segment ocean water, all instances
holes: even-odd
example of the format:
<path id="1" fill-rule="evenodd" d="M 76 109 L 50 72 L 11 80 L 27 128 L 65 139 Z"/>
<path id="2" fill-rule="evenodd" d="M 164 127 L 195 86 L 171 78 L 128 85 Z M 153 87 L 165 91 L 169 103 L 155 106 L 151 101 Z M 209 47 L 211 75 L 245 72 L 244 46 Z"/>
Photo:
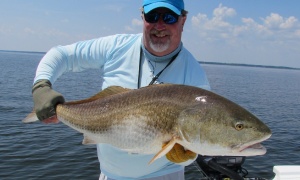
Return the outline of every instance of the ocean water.
<path id="1" fill-rule="evenodd" d="M 31 52 L 10 52 L 0 51 L 0 125 L 0 179 L 99 179 L 99 166 L 95 145 L 81 145 L 82 135 L 61 123 L 53 125 L 45 125 L 41 123 L 27 124 L 22 124 L 21 120 L 32 110 L 33 104 L 31 94 L 31 87 L 37 65 L 44 54 Z M 292 70 L 212 65 L 203 65 L 209 79 L 213 91 L 238 103 L 256 115 L 270 127 L 273 133 L 272 137 L 263 143 L 268 151 L 266 155 L 247 158 L 243 166 L 249 173 L 248 177 L 260 177 L 270 179 L 274 176 L 273 171 L 273 165 L 300 165 L 300 135 L 299 131 L 300 123 L 300 71 Z M 99 91 L 100 78 L 97 70 L 78 73 L 67 73 L 55 83 L 54 88 L 63 94 L 67 100 L 75 100 L 89 97 Z M 191 166 L 186 169 L 186 179 L 200 179 L 199 173 L 195 167 Z"/>

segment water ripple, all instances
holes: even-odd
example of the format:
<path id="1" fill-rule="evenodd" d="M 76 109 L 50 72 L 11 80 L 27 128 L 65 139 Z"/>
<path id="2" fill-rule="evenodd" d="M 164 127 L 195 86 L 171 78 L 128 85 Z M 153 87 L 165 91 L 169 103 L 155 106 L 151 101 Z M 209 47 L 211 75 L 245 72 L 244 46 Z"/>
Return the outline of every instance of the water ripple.
<path id="1" fill-rule="evenodd" d="M 45 125 L 41 123 L 27 124 L 22 124 L 21 120 L 32 110 L 31 85 L 38 61 L 44 54 L 4 54 L 0 52 L 0 61 L 2 68 L 0 79 L 1 92 L 0 97 L 0 157 L 1 161 L 0 172 L 1 179 L 10 179 L 15 180 L 22 179 L 98 179 L 100 171 L 95 145 L 87 146 L 81 144 L 82 138 L 81 134 L 62 124 L 50 125 Z M 300 135 L 298 131 L 300 112 L 300 103 L 299 83 L 294 83 L 300 80 L 300 71 L 294 71 L 224 66 L 204 65 L 211 84 L 212 90 L 240 104 L 263 120 L 273 131 L 272 137 L 263 143 L 267 148 L 268 152 L 265 156 L 248 157 L 243 165 L 249 172 L 249 177 L 258 177 L 271 178 L 275 175 L 271 172 L 274 165 L 291 165 L 300 164 Z M 101 81 L 98 71 L 90 71 L 77 74 L 65 75 L 54 86 L 70 100 L 85 98 L 98 92 Z M 201 174 L 195 166 L 188 166 L 186 170 L 186 180 L 199 179 Z M 9 74 L 11 79 L 17 79 L 17 81 L 9 82 L 5 75 Z M 77 84 L 65 84 L 64 81 L 75 82 Z"/>

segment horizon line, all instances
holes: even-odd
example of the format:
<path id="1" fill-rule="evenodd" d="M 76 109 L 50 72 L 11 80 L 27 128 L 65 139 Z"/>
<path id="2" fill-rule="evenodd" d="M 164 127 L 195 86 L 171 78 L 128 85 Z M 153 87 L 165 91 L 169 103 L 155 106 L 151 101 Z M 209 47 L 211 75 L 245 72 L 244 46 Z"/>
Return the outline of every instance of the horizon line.
<path id="1" fill-rule="evenodd" d="M 241 63 L 232 63 L 222 62 L 204 61 L 197 61 L 201 64 L 219 65 L 236 66 L 253 67 L 267 68 L 280 69 L 300 70 L 300 68 L 291 67 L 283 66 L 264 65 L 249 64 Z M 0 50 L 0 52 L 9 52 L 26 53 L 35 53 L 46 54 L 46 52 L 36 51 L 29 51 L 11 50 Z"/>

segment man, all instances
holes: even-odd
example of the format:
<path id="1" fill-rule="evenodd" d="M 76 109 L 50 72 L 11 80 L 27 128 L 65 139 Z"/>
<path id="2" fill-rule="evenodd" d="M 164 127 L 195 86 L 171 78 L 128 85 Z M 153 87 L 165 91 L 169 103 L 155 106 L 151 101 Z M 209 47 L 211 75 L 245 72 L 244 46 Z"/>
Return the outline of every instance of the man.
<path id="1" fill-rule="evenodd" d="M 182 32 L 186 19 L 187 12 L 184 9 L 184 4 L 183 0 L 143 0 L 142 17 L 144 25 L 142 34 L 128 34 L 116 35 L 80 42 L 65 46 L 60 46 L 52 48 L 42 59 L 37 69 L 33 89 L 33 98 L 37 115 L 39 119 L 43 121 L 55 115 L 55 105 L 65 102 L 63 96 L 51 88 L 51 84 L 55 82 L 57 78 L 67 71 L 81 71 L 92 68 L 97 68 L 101 69 L 101 78 L 103 78 L 102 89 L 116 85 L 133 89 L 153 84 L 166 83 L 183 84 L 201 87 L 206 89 L 210 89 L 205 73 L 199 64 L 183 45 L 181 41 Z M 172 153 L 168 153 L 166 157 L 162 157 L 150 165 L 147 164 L 154 155 L 135 154 L 131 154 L 106 144 L 98 144 L 97 149 L 100 165 L 101 172 L 100 179 L 184 179 L 184 166 L 176 161 L 172 160 Z M 183 164 L 186 165 L 192 162 L 189 158 L 185 158 Z M 170 151 L 183 148 L 178 145 Z"/>

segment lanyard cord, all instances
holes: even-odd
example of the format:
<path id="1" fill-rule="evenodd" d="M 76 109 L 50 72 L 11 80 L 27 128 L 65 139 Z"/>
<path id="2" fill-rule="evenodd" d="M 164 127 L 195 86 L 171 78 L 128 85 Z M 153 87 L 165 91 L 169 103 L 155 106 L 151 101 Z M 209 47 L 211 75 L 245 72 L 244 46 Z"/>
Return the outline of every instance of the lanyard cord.
<path id="1" fill-rule="evenodd" d="M 178 55 L 180 51 L 178 53 L 174 55 L 167 65 L 156 75 L 154 76 L 148 86 L 150 85 L 154 85 L 153 84 L 159 77 L 164 70 L 175 60 Z M 138 89 L 140 88 L 141 84 L 140 85 L 141 81 L 141 71 L 142 67 L 141 69 L 142 63 L 142 49 L 141 47 L 140 52 L 139 68 L 138 81 Z"/>

